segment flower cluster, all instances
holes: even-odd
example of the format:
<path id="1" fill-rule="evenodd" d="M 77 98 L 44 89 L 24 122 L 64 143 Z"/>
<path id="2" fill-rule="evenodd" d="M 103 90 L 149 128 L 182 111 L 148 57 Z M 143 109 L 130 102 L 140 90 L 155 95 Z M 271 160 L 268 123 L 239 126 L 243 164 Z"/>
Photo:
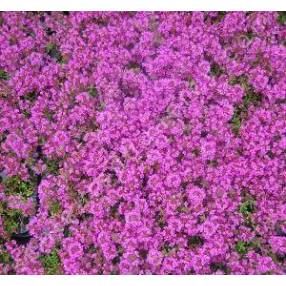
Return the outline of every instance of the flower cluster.
<path id="1" fill-rule="evenodd" d="M 0 274 L 284 274 L 286 270 L 286 39 L 285 12 L 44 12 L 2 12 L 0 16 Z"/>

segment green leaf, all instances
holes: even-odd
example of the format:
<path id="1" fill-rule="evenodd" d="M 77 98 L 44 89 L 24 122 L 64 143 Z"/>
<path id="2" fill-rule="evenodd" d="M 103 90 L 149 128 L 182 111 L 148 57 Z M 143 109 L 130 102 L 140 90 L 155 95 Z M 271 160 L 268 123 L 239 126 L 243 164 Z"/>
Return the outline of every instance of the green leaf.
<path id="1" fill-rule="evenodd" d="M 255 208 L 255 204 L 253 200 L 248 200 L 246 201 L 241 203 L 239 210 L 242 215 L 244 216 L 248 216 L 252 213 L 254 212 Z"/>
<path id="2" fill-rule="evenodd" d="M 243 76 L 237 76 L 239 77 L 234 77 L 230 79 L 229 84 L 232 85 L 238 84 L 241 85 L 245 92 L 240 105 L 236 106 L 232 117 L 230 121 L 232 132 L 236 135 L 238 135 L 242 122 L 245 118 L 247 118 L 249 106 L 253 105 L 255 106 L 262 101 L 262 94 L 255 92 L 254 88 L 248 83 L 248 81 L 247 77 Z"/>
<path id="3" fill-rule="evenodd" d="M 212 19 L 212 24 L 217 24 L 221 22 L 227 13 L 226 11 L 218 11 L 217 15 L 216 17 Z"/>
<path id="4" fill-rule="evenodd" d="M 81 205 L 84 206 L 86 205 L 89 200 L 89 195 L 87 194 L 83 194 L 85 195 L 80 196 L 79 200 Z"/>
<path id="5" fill-rule="evenodd" d="M 50 57 L 51 57 L 57 60 L 57 62 L 62 63 L 60 64 L 64 63 L 64 60 L 62 56 L 58 46 L 54 43 L 50 43 L 46 46 L 45 51 Z"/>
<path id="6" fill-rule="evenodd" d="M 45 271 L 45 274 L 51 275 L 55 275 L 60 274 L 60 258 L 58 254 L 56 249 L 53 249 L 50 254 L 41 256 L 40 259 L 40 260 Z"/>
<path id="7" fill-rule="evenodd" d="M 63 231 L 64 238 L 65 237 L 71 237 L 72 235 L 72 233 L 69 228 L 69 225 L 65 225 Z"/>
<path id="8" fill-rule="evenodd" d="M 5 264 L 10 264 L 13 260 L 9 253 L 5 251 L 2 250 L 0 253 L 0 263 Z"/>
<path id="9" fill-rule="evenodd" d="M 243 241 L 238 241 L 236 244 L 235 248 L 238 253 L 243 255 L 247 253 L 248 251 L 247 246 L 248 248 L 248 243 Z"/>
<path id="10" fill-rule="evenodd" d="M 2 69 L 0 69 L 0 79 L 5 80 L 9 80 L 10 77 L 8 73 Z"/>
<path id="11" fill-rule="evenodd" d="M 167 242 L 165 242 L 162 247 L 161 250 L 161 251 L 164 256 L 168 256 L 173 252 L 177 250 L 177 246 L 172 246 Z"/>
<path id="12" fill-rule="evenodd" d="M 281 25 L 285 25 L 286 21 L 286 12 L 284 11 L 279 11 L 278 13 L 277 22 Z"/>
<path id="13" fill-rule="evenodd" d="M 105 108 L 105 103 L 104 102 L 100 102 L 98 108 L 99 111 L 103 111 Z"/>
<path id="14" fill-rule="evenodd" d="M 243 75 L 239 75 L 241 76 L 235 76 L 230 78 L 229 83 L 231 85 L 233 85 L 238 84 L 242 86 L 242 88 L 246 89 L 246 88 L 248 84 L 248 80 L 247 76 Z"/>
<path id="15" fill-rule="evenodd" d="M 187 213 L 188 212 L 188 208 L 185 206 L 179 206 L 176 210 L 178 211 L 176 212 L 183 213 Z"/>
<path id="16" fill-rule="evenodd" d="M 223 68 L 220 67 L 219 64 L 215 63 L 213 63 L 210 68 L 210 74 L 213 76 L 217 77 L 221 76 L 224 72 Z"/>
<path id="17" fill-rule="evenodd" d="M 218 161 L 215 159 L 211 160 L 207 160 L 208 167 L 209 166 L 215 168 L 218 166 Z"/>
<path id="18" fill-rule="evenodd" d="M 37 95 L 36 91 L 32 91 L 28 93 L 21 97 L 23 98 L 23 99 L 28 101 L 33 102 L 36 100 L 37 96 Z"/>
<path id="19" fill-rule="evenodd" d="M 6 201 L 1 201 L 0 204 L 0 214 L 2 219 L 3 225 L 3 227 L 5 231 L 8 235 L 12 235 L 14 233 L 18 231 L 20 224 L 20 220 L 23 216 L 21 210 L 13 209 L 8 208 L 8 205 Z M 1 240 L 0 243 L 1 245 Z"/>
<path id="20" fill-rule="evenodd" d="M 247 40 L 251 41 L 255 36 L 253 32 L 252 31 L 248 31 L 248 33 L 247 31 L 245 35 L 247 39 Z"/>
<path id="21" fill-rule="evenodd" d="M 49 209 L 50 214 L 51 216 L 55 216 L 61 212 L 62 211 L 61 204 L 57 201 L 55 201 L 51 203 Z"/>
<path id="22" fill-rule="evenodd" d="M 239 132 L 241 125 L 242 121 L 240 109 L 238 107 L 235 111 L 233 116 L 230 122 L 232 131 L 236 136 L 237 134 L 238 136 Z"/>
<path id="23" fill-rule="evenodd" d="M 98 90 L 95 88 L 97 87 L 91 86 L 88 91 L 89 95 L 93 97 L 97 97 L 98 95 Z"/>
<path id="24" fill-rule="evenodd" d="M 203 238 L 204 237 L 202 237 L 198 235 L 193 235 L 195 236 L 191 236 L 188 238 L 187 245 L 189 249 L 193 249 L 199 247 L 201 247 L 204 243 L 205 242 Z"/>
<path id="25" fill-rule="evenodd" d="M 249 242 L 248 245 L 250 247 L 254 249 L 254 250 L 261 249 L 261 243 L 260 239 L 255 238 Z"/>
<path id="26" fill-rule="evenodd" d="M 4 224 L 4 230 L 10 235 L 14 233 L 19 229 L 20 223 L 20 219 L 22 216 L 22 214 L 20 210 L 8 209 L 7 208 L 2 216 L 4 221 L 3 226 Z"/>
<path id="27" fill-rule="evenodd" d="M 59 168 L 60 170 L 59 164 L 59 160 L 57 159 L 46 159 L 45 163 L 46 163 L 47 168 L 47 172 L 54 175 L 58 175 L 59 173 Z"/>
<path id="28" fill-rule="evenodd" d="M 23 112 L 22 113 L 25 117 L 26 118 L 30 118 L 31 116 L 31 112 L 26 109 L 25 109 L 21 111 Z"/>
<path id="29" fill-rule="evenodd" d="M 34 192 L 32 184 L 30 182 L 21 180 L 22 179 L 18 176 L 11 176 L 13 177 L 6 178 L 4 181 L 5 193 L 8 195 L 18 195 L 26 199 L 33 195 L 33 191 Z"/>
<path id="30" fill-rule="evenodd" d="M 256 105 L 260 102 L 262 101 L 262 95 L 259 93 L 254 92 L 252 88 L 249 88 L 247 91 L 247 92 L 243 98 L 243 105 L 246 110 L 248 109 L 248 108 L 251 104 Z"/>
<path id="31" fill-rule="evenodd" d="M 210 269 L 215 272 L 219 270 L 223 271 L 226 274 L 230 274 L 231 271 L 229 267 L 223 262 L 212 262 L 210 265 Z"/>
<path id="32" fill-rule="evenodd" d="M 55 112 L 51 110 L 47 109 L 46 108 L 43 112 L 43 114 L 45 117 L 46 118 L 50 121 L 53 121 L 54 120 L 53 116 L 55 115 Z"/>

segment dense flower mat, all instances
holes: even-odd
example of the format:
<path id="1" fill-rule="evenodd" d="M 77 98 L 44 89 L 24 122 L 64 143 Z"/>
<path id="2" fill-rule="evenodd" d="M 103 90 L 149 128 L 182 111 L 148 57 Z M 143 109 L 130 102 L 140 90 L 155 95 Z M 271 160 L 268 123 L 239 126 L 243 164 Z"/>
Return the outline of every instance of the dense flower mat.
<path id="1" fill-rule="evenodd" d="M 271 12 L 115 13 L 26 12 L 22 13 L 4 12 L 0 14 L 0 268 L 1 274 L 283 274 L 286 270 L 286 35 L 285 12 Z"/>

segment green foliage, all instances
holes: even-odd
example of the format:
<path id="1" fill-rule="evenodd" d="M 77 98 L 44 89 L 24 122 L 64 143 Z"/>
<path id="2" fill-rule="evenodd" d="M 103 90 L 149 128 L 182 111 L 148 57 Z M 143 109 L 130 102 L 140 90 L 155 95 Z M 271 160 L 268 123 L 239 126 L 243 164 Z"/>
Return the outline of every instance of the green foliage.
<path id="1" fill-rule="evenodd" d="M 275 157 L 275 152 L 274 154 L 272 150 L 270 150 L 266 152 L 266 154 L 270 159 L 274 159 Z"/>
<path id="2" fill-rule="evenodd" d="M 239 207 L 239 211 L 242 215 L 244 219 L 244 224 L 254 230 L 256 226 L 253 220 L 252 215 L 255 211 L 255 201 L 253 197 L 246 193 L 246 195 L 244 192 L 244 198 L 241 203 Z"/>
<path id="3" fill-rule="evenodd" d="M 111 262 L 112 262 L 113 265 L 115 265 L 119 264 L 121 259 L 119 258 L 121 257 L 117 256 L 113 258 Z"/>
<path id="4" fill-rule="evenodd" d="M 226 15 L 226 11 L 218 11 L 218 13 L 216 17 L 212 19 L 212 24 L 217 24 L 221 22 L 225 16 Z"/>
<path id="5" fill-rule="evenodd" d="M 17 213 L 10 212 L 5 218 L 4 221 L 4 229 L 9 235 L 15 233 L 19 228 L 19 217 Z"/>
<path id="6" fill-rule="evenodd" d="M 103 111 L 105 108 L 105 103 L 104 102 L 100 102 L 98 106 L 98 110 L 101 111 Z"/>
<path id="7" fill-rule="evenodd" d="M 262 275 L 274 275 L 275 273 L 274 274 L 272 270 L 268 270 L 270 271 L 267 271 L 261 274 Z"/>
<path id="8" fill-rule="evenodd" d="M 249 85 L 247 77 L 243 76 L 238 76 L 240 77 L 235 77 L 231 79 L 230 78 L 229 84 L 233 85 L 237 84 L 241 85 L 245 92 L 245 93 L 242 99 L 242 103 L 235 108 L 233 115 L 230 121 L 232 131 L 235 135 L 239 135 L 239 131 L 241 127 L 242 123 L 243 120 L 247 117 L 249 108 L 252 105 L 257 106 L 262 100 L 262 96 L 260 93 L 256 93 L 251 85 Z"/>
<path id="9" fill-rule="evenodd" d="M 45 161 L 47 169 L 47 172 L 54 175 L 58 175 L 59 173 L 59 168 L 60 170 L 59 164 L 59 160 L 57 159 L 46 159 Z"/>
<path id="10" fill-rule="evenodd" d="M 116 249 L 119 256 L 122 256 L 124 252 L 124 250 L 121 244 L 116 244 Z"/>
<path id="11" fill-rule="evenodd" d="M 161 210 L 157 212 L 156 215 L 155 219 L 158 226 L 162 229 L 166 226 L 166 221 L 164 217 L 164 213 L 163 210 Z"/>
<path id="12" fill-rule="evenodd" d="M 4 211 L 7 206 L 7 203 L 3 201 L 0 201 L 0 213 L 1 217 Z"/>
<path id="13" fill-rule="evenodd" d="M 284 11 L 279 11 L 278 13 L 277 22 L 281 25 L 285 25 L 286 21 L 286 12 Z"/>
<path id="14" fill-rule="evenodd" d="M 95 86 L 91 86 L 88 91 L 89 95 L 93 97 L 97 97 L 98 95 L 98 91 Z"/>
<path id="15" fill-rule="evenodd" d="M 128 70 L 131 70 L 137 73 L 139 73 L 141 70 L 141 65 L 138 63 L 134 61 L 130 61 L 132 62 L 129 62 L 127 66 L 126 66 Z"/>
<path id="16" fill-rule="evenodd" d="M 8 73 L 2 69 L 0 69 L 0 79 L 5 80 L 9 80 L 10 77 Z"/>
<path id="17" fill-rule="evenodd" d="M 218 166 L 218 161 L 215 159 L 211 160 L 207 160 L 208 167 L 209 166 L 215 168 Z"/>
<path id="18" fill-rule="evenodd" d="M 259 93 L 255 93 L 252 88 L 249 88 L 247 91 L 247 92 L 243 98 L 243 107 L 247 110 L 251 104 L 256 105 L 260 102 L 262 101 L 262 95 Z"/>
<path id="19" fill-rule="evenodd" d="M 188 212 L 188 208 L 186 206 L 182 205 L 183 206 L 179 206 L 176 210 L 178 211 L 176 212 L 183 213 L 187 213 Z"/>
<path id="20" fill-rule="evenodd" d="M 248 243 L 240 240 L 240 241 L 237 242 L 235 248 L 238 253 L 242 255 L 246 254 L 248 251 Z"/>
<path id="21" fill-rule="evenodd" d="M 255 36 L 253 32 L 252 31 L 248 31 L 248 33 L 247 31 L 245 35 L 247 39 L 247 40 L 251 41 Z"/>
<path id="22" fill-rule="evenodd" d="M 63 231 L 64 238 L 65 237 L 71 237 L 72 235 L 72 233 L 69 228 L 69 225 L 65 225 Z"/>
<path id="23" fill-rule="evenodd" d="M 241 127 L 242 122 L 241 109 L 238 107 L 237 107 L 234 112 L 233 116 L 230 122 L 231 126 L 231 129 L 234 134 L 237 135 L 239 134 L 239 131 Z"/>
<path id="24" fill-rule="evenodd" d="M 2 143 L 7 139 L 7 135 L 10 134 L 6 131 L 2 132 L 0 132 L 0 145 Z M 2 180 L 2 178 L 0 178 L 0 183 Z"/>
<path id="25" fill-rule="evenodd" d="M 229 84 L 232 85 L 238 84 L 240 85 L 245 89 L 246 89 L 248 84 L 248 80 L 247 76 L 243 75 L 239 76 L 235 76 L 231 78 L 230 77 Z"/>
<path id="26" fill-rule="evenodd" d="M 89 199 L 89 194 L 83 194 L 85 195 L 81 195 L 79 199 L 81 205 L 84 206 L 88 203 Z"/>
<path id="27" fill-rule="evenodd" d="M 256 251 L 261 249 L 262 246 L 261 245 L 260 239 L 255 238 L 249 242 L 248 245 L 248 246 L 252 248 Z"/>
<path id="28" fill-rule="evenodd" d="M 50 254 L 41 256 L 40 259 L 40 260 L 45 271 L 45 274 L 50 275 L 55 275 L 60 274 L 60 258 L 58 254 L 56 249 L 53 249 Z"/>
<path id="29" fill-rule="evenodd" d="M 210 74 L 213 76 L 217 77 L 221 76 L 224 72 L 224 71 L 217 63 L 213 63 L 210 68 Z"/>
<path id="30" fill-rule="evenodd" d="M 7 251 L 1 250 L 0 253 L 0 263 L 3 264 L 9 264 L 13 262 L 11 261 L 13 261 L 11 256 L 10 255 Z"/>
<path id="31" fill-rule="evenodd" d="M 165 242 L 162 247 L 161 250 L 161 251 L 164 256 L 168 256 L 172 254 L 174 252 L 176 252 L 177 248 L 176 244 L 175 246 L 171 246 L 168 242 Z"/>
<path id="32" fill-rule="evenodd" d="M 43 114 L 48 120 L 52 122 L 54 120 L 53 115 L 54 117 L 54 112 L 48 109 L 45 109 L 43 112 Z"/>
<path id="33" fill-rule="evenodd" d="M 229 268 L 225 263 L 221 262 L 212 262 L 210 265 L 211 270 L 215 272 L 219 270 L 223 271 L 226 274 L 230 274 L 231 270 Z"/>
<path id="34" fill-rule="evenodd" d="M 36 91 L 32 91 L 28 93 L 23 96 L 22 95 L 22 99 L 26 100 L 30 102 L 34 102 L 36 100 L 37 96 L 37 95 Z"/>
<path id="35" fill-rule="evenodd" d="M 2 201 L 1 203 L 0 201 L 0 214 L 2 218 L 3 222 L 3 226 L 5 231 L 8 235 L 11 235 L 16 232 L 19 228 L 20 224 L 20 220 L 22 216 L 22 214 L 20 210 L 12 209 L 8 208 L 7 203 Z"/>
<path id="36" fill-rule="evenodd" d="M 252 213 L 254 212 L 255 208 L 255 204 L 253 200 L 248 200 L 246 201 L 241 203 L 240 208 L 239 207 L 240 213 L 244 216 L 248 216 Z"/>
<path id="37" fill-rule="evenodd" d="M 57 60 L 57 62 L 61 63 L 62 65 L 64 62 L 64 60 L 62 56 L 58 46 L 54 43 L 50 43 L 46 46 L 45 51 L 50 57 L 51 57 Z"/>
<path id="38" fill-rule="evenodd" d="M 30 118 L 31 116 L 31 112 L 26 109 L 25 109 L 21 111 L 23 112 L 22 113 L 25 117 L 26 118 Z"/>
<path id="39" fill-rule="evenodd" d="M 55 216 L 61 212 L 62 210 L 61 204 L 57 201 L 53 201 L 50 205 L 49 210 L 49 212 L 51 216 Z"/>
<path id="40" fill-rule="evenodd" d="M 261 251 L 261 243 L 259 239 L 255 238 L 250 241 L 244 241 L 240 240 L 236 242 L 235 248 L 238 253 L 242 255 L 244 255 L 251 249 L 255 251 Z"/>
<path id="41" fill-rule="evenodd" d="M 33 195 L 33 191 L 34 192 L 32 184 L 29 182 L 21 180 L 22 179 L 18 176 L 11 176 L 13 177 L 6 178 L 4 181 L 5 193 L 9 195 L 18 195 L 26 199 Z"/>
<path id="42" fill-rule="evenodd" d="M 191 236 L 188 238 L 187 245 L 189 249 L 193 249 L 199 247 L 200 247 L 204 244 L 204 240 L 201 236 L 197 235 L 193 235 L 195 236 Z"/>

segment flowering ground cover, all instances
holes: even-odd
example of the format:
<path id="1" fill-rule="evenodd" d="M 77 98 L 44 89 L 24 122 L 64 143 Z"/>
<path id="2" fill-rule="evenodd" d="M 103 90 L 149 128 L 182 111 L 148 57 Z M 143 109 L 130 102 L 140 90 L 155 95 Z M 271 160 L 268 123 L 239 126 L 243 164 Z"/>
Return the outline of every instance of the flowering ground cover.
<path id="1" fill-rule="evenodd" d="M 189 12 L 181 13 L 121 12 L 75 12 L 2 12 L 0 19 L 0 274 L 284 274 L 286 270 L 286 16 L 284 12 Z"/>

